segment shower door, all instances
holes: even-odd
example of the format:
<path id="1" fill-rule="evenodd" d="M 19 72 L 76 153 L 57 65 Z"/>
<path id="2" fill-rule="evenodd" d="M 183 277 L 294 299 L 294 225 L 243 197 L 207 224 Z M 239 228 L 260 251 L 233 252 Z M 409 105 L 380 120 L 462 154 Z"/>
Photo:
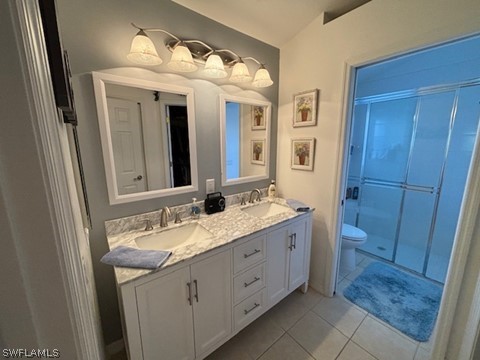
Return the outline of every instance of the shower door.
<path id="1" fill-rule="evenodd" d="M 459 87 L 407 97 L 392 97 L 388 100 L 378 99 L 368 99 L 368 103 L 360 102 L 355 106 L 368 107 L 363 111 L 365 127 L 357 214 L 355 224 L 368 233 L 368 239 L 361 249 L 424 275 L 440 282 L 444 281 L 451 251 L 478 123 L 480 112 L 480 85 Z M 356 166 L 351 164 L 350 170 Z"/>

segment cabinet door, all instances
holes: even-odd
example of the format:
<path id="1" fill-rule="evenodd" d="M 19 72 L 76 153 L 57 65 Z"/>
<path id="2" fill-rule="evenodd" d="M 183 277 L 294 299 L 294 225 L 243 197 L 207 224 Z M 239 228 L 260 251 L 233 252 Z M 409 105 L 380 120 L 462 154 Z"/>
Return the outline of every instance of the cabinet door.
<path id="1" fill-rule="evenodd" d="M 267 301 L 269 306 L 272 306 L 285 297 L 288 293 L 288 286 L 287 282 L 288 278 L 288 268 L 289 254 L 290 250 L 288 249 L 289 239 L 288 234 L 289 236 L 288 226 L 285 226 L 267 234 L 267 268 L 266 272 L 267 280 Z"/>
<path id="2" fill-rule="evenodd" d="M 289 251 L 290 253 L 289 276 L 289 281 L 288 290 L 292 291 L 305 282 L 306 278 L 306 262 L 307 251 L 306 244 L 306 219 L 301 221 L 298 221 L 292 224 L 290 228 L 290 236 L 293 236 Z"/>
<path id="3" fill-rule="evenodd" d="M 190 272 L 188 267 L 136 287 L 136 291 L 143 356 L 144 360 L 156 359 L 189 360 L 195 358 L 193 334 L 193 322 L 192 309 L 188 300 L 189 294 L 187 285 L 190 280 Z"/>
<path id="4" fill-rule="evenodd" d="M 226 251 L 208 258 L 191 266 L 192 292 L 192 297 L 194 313 L 195 343 L 196 355 L 198 356 L 204 353 L 231 333 L 232 329 L 232 311 L 231 288 L 231 251 Z"/>

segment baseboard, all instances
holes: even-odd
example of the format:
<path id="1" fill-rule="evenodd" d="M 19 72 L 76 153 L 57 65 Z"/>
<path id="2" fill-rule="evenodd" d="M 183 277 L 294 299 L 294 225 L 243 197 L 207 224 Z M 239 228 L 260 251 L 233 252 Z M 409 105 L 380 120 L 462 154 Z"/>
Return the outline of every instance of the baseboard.
<path id="1" fill-rule="evenodd" d="M 106 353 L 108 358 L 109 358 L 113 355 L 116 354 L 125 349 L 125 345 L 123 339 L 124 338 L 122 338 L 107 345 L 106 346 Z"/>

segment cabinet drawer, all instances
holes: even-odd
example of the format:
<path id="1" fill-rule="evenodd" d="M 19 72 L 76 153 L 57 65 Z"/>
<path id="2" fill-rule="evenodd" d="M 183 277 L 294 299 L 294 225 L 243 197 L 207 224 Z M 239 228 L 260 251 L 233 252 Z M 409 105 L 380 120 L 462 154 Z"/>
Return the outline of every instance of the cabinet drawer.
<path id="1" fill-rule="evenodd" d="M 250 323 L 263 313 L 266 309 L 266 293 L 265 288 L 246 299 L 236 306 L 234 308 L 234 316 L 235 330 L 237 331 L 241 329 Z"/>
<path id="2" fill-rule="evenodd" d="M 266 236 L 264 235 L 253 239 L 243 244 L 237 246 L 233 249 L 234 259 L 234 272 L 235 274 L 244 269 L 261 261 L 265 258 L 265 240 Z"/>
<path id="3" fill-rule="evenodd" d="M 257 291 L 261 289 L 265 286 L 265 263 L 263 263 L 241 274 L 234 278 L 234 302 L 236 303 L 241 301 L 253 294 Z"/>

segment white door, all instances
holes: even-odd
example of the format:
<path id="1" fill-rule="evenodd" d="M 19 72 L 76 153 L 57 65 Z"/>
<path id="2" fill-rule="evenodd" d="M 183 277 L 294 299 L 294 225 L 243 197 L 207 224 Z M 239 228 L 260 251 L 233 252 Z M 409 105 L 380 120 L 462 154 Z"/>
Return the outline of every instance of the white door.
<path id="1" fill-rule="evenodd" d="M 107 98 L 112 145 L 117 182 L 118 194 L 120 195 L 145 191 L 146 189 L 145 168 L 140 105 L 134 101 L 111 98 Z"/>
<path id="2" fill-rule="evenodd" d="M 154 360 L 158 359 L 169 360 L 190 360 L 195 358 L 192 307 L 189 300 L 190 294 L 188 285 L 190 281 L 190 269 L 187 267 L 137 287 L 136 292 L 138 308 L 138 314 L 143 354 L 143 360 Z"/>
<path id="3" fill-rule="evenodd" d="M 210 349 L 210 348 L 224 339 L 232 332 L 232 311 L 231 288 L 231 251 L 226 251 L 213 256 L 191 266 L 192 297 L 194 312 L 195 342 L 196 356 L 198 357 Z"/>
<path id="4" fill-rule="evenodd" d="M 287 282 L 288 278 L 288 263 L 290 250 L 288 248 L 289 241 L 288 234 L 289 236 L 288 225 L 267 234 L 267 268 L 266 272 L 267 280 L 267 299 L 269 306 L 274 305 L 286 296 L 288 292 L 288 286 Z"/>
<path id="5" fill-rule="evenodd" d="M 289 283 L 288 288 L 291 292 L 305 282 L 306 278 L 306 257 L 307 253 L 306 244 L 306 219 L 301 221 L 298 221 L 292 224 L 290 228 L 290 235 L 292 243 L 290 245 L 290 253 L 289 278 Z"/>

